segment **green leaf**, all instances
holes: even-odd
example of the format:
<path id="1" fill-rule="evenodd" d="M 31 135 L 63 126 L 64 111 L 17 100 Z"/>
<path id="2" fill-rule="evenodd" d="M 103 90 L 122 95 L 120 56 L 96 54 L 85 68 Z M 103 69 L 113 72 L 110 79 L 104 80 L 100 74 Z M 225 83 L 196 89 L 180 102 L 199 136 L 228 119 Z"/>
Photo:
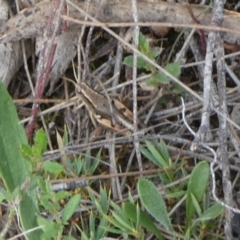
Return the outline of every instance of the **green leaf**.
<path id="1" fill-rule="evenodd" d="M 60 191 L 55 194 L 56 195 L 56 199 L 57 201 L 68 198 L 72 195 L 71 194 L 69 191 Z"/>
<path id="2" fill-rule="evenodd" d="M 33 156 L 32 149 L 29 145 L 21 144 L 20 149 L 22 156 L 27 160 L 31 162 L 29 163 L 33 162 L 31 160 L 34 155 Z"/>
<path id="3" fill-rule="evenodd" d="M 170 63 L 166 65 L 164 69 L 168 72 L 175 77 L 179 77 L 181 73 L 180 64 L 177 62 L 173 62 L 175 63 Z"/>
<path id="4" fill-rule="evenodd" d="M 133 67 L 133 56 L 131 55 L 132 56 L 128 56 L 124 58 L 124 64 L 130 67 Z"/>
<path id="5" fill-rule="evenodd" d="M 137 68 L 139 69 L 143 69 L 150 70 L 149 64 L 143 59 L 140 57 L 138 57 L 137 60 Z M 133 67 L 133 57 L 132 55 L 130 56 L 125 57 L 124 62 L 124 64 L 130 67 Z"/>
<path id="6" fill-rule="evenodd" d="M 180 191 L 176 191 L 172 192 L 166 194 L 166 198 L 168 199 L 175 198 L 179 198 L 184 196 L 185 194 L 186 196 L 186 191 L 182 191 L 184 190 Z"/>
<path id="7" fill-rule="evenodd" d="M 102 185 L 100 188 L 100 203 L 103 213 L 107 213 L 109 208 L 109 202 L 107 192 L 105 188 L 102 188 Z"/>
<path id="8" fill-rule="evenodd" d="M 167 147 L 164 141 L 161 139 L 159 145 L 161 154 L 163 158 L 164 159 L 166 160 L 164 161 L 168 163 L 168 167 L 169 166 L 171 165 L 171 161 L 168 151 Z"/>
<path id="9" fill-rule="evenodd" d="M 159 167 L 158 161 L 156 159 L 150 152 L 151 151 L 149 151 L 145 148 L 142 146 L 140 146 L 140 150 L 143 155 L 148 159 L 154 163 L 155 165 Z M 160 167 L 162 167 L 161 165 Z"/>
<path id="10" fill-rule="evenodd" d="M 74 195 L 71 199 L 70 199 L 65 207 L 64 207 L 62 215 L 62 223 L 65 224 L 66 224 L 68 220 L 69 220 L 76 210 L 80 202 L 80 198 L 81 199 L 79 194 Z"/>
<path id="11" fill-rule="evenodd" d="M 149 43 L 144 35 L 140 32 L 139 35 L 139 49 L 142 53 L 147 54 L 149 52 L 150 48 Z"/>
<path id="12" fill-rule="evenodd" d="M 62 240 L 75 240 L 77 239 L 71 236 L 65 236 L 67 237 L 63 237 Z"/>
<path id="13" fill-rule="evenodd" d="M 37 221 L 39 225 L 43 227 L 44 234 L 42 234 L 41 238 L 37 238 L 40 239 L 44 239 L 42 240 L 51 239 L 55 239 L 56 235 L 57 237 L 60 230 L 61 232 L 61 227 L 53 221 L 51 221 L 41 217 L 38 217 Z"/>
<path id="14" fill-rule="evenodd" d="M 1 114 L 0 121 L 0 154 L 1 152 L 0 161 L 0 175 L 8 192 L 13 193 L 14 189 L 18 188 L 20 189 L 22 184 L 24 183 L 29 176 L 31 172 L 31 164 L 22 157 L 20 150 L 21 144 L 28 145 L 27 138 L 23 126 L 19 122 L 16 110 L 11 98 L 8 93 L 4 85 L 0 82 L 0 110 Z M 29 187 L 29 188 L 24 190 L 24 191 L 21 195 L 21 201 L 19 207 L 19 213 L 22 227 L 24 231 L 31 229 L 37 226 L 36 215 L 38 211 L 36 203 L 36 192 L 34 188 Z M 27 239 L 38 239 L 41 231 L 40 230 L 27 234 Z"/>
<path id="15" fill-rule="evenodd" d="M 156 148 L 150 141 L 146 141 L 146 144 L 149 150 L 157 161 L 158 163 L 158 165 L 159 167 L 168 168 L 168 162 L 166 163 L 164 158 L 163 158 L 161 154 Z"/>
<path id="16" fill-rule="evenodd" d="M 205 161 L 201 161 L 203 162 L 198 163 L 192 172 L 188 183 L 187 193 L 186 208 L 186 227 L 188 227 L 193 216 L 195 212 L 195 208 L 194 204 L 192 200 L 192 195 L 194 195 L 194 196 L 198 202 L 200 202 L 206 190 L 207 185 L 209 181 L 209 173 L 210 175 L 209 167 L 208 163 Z"/>
<path id="17" fill-rule="evenodd" d="M 120 215 L 116 212 L 113 212 L 112 210 L 112 216 L 114 217 L 115 221 L 114 220 L 114 225 L 119 228 L 123 231 L 125 232 L 132 233 L 136 230 L 135 229 L 132 225 L 129 220 L 126 216 L 122 217 L 124 216 Z"/>
<path id="18" fill-rule="evenodd" d="M 47 147 L 47 138 L 45 132 L 44 133 L 43 129 L 41 129 L 37 131 L 35 136 L 34 139 L 34 147 L 39 155 L 40 156 L 46 151 Z"/>
<path id="19" fill-rule="evenodd" d="M 174 83 L 173 82 L 172 87 L 171 89 L 172 93 L 177 94 L 182 94 L 186 91 L 179 85 L 180 84 Z"/>
<path id="20" fill-rule="evenodd" d="M 56 162 L 52 162 L 49 161 L 45 162 L 43 164 L 43 169 L 48 172 L 53 174 L 57 175 L 64 171 L 64 167 L 60 164 Z"/>
<path id="21" fill-rule="evenodd" d="M 106 229 L 109 225 L 108 221 L 104 218 L 103 218 L 101 219 L 100 220 L 100 224 L 99 222 L 98 227 L 96 233 L 96 239 L 102 239 L 107 233 Z"/>
<path id="22" fill-rule="evenodd" d="M 96 218 L 94 214 L 93 213 L 93 212 L 90 213 L 89 224 L 89 229 L 91 233 L 95 235 L 96 227 L 96 221 L 95 223 L 96 219 Z"/>
<path id="23" fill-rule="evenodd" d="M 169 77 L 164 74 L 166 73 L 160 72 L 159 72 L 155 74 L 152 74 L 151 78 L 148 81 L 149 84 L 154 86 L 160 83 L 163 84 L 168 84 L 170 81 Z M 164 68 L 166 71 L 175 77 L 178 77 L 181 73 L 181 71 L 180 66 L 178 62 L 174 62 L 176 63 L 171 63 L 166 65 Z"/>
<path id="24" fill-rule="evenodd" d="M 199 204 L 199 203 L 193 194 L 191 194 L 192 201 L 195 209 L 198 215 L 200 216 L 202 211 L 201 212 L 201 208 Z"/>
<path id="25" fill-rule="evenodd" d="M 149 81 L 150 85 L 155 85 L 160 83 L 163 84 L 169 84 L 170 80 L 168 76 L 167 76 L 162 72 L 157 72 L 159 73 L 152 74 L 151 80 L 150 78 Z"/>
<path id="26" fill-rule="evenodd" d="M 201 221 L 205 221 L 209 220 L 214 219 L 219 216 L 223 212 L 225 208 L 221 205 L 217 203 L 214 204 L 214 205 L 209 208 L 204 212 L 203 211 L 202 215 L 197 219 Z"/>
<path id="27" fill-rule="evenodd" d="M 0 174 L 8 191 L 13 192 L 15 188 L 21 185 L 25 180 L 31 170 L 31 166 L 22 156 L 20 152 L 20 145 L 23 144 L 27 145 L 28 143 L 26 135 L 24 130 L 21 124 L 19 124 L 19 121 L 15 107 L 10 96 L 2 83 L 0 83 L 0 110 L 1 114 L 0 121 L 0 150 L 1 154 L 0 161 Z"/>
<path id="28" fill-rule="evenodd" d="M 153 183 L 145 179 L 140 179 L 138 182 L 138 186 L 137 186 L 140 199 L 142 203 L 148 212 L 160 223 L 168 230 L 172 230 L 172 226 L 170 222 L 166 208 L 166 206 L 161 194 L 158 189 L 157 189 Z"/>
<path id="29" fill-rule="evenodd" d="M 158 239 L 163 239 L 163 238 L 160 233 L 158 229 L 155 225 L 150 217 L 145 212 L 140 209 L 139 212 L 140 212 L 139 221 L 139 225 L 143 226 L 145 228 L 150 232 L 154 234 Z M 136 222 L 137 218 L 137 206 L 132 203 L 131 203 L 128 202 L 123 205 L 123 209 L 127 217 L 131 220 L 135 222 Z"/>

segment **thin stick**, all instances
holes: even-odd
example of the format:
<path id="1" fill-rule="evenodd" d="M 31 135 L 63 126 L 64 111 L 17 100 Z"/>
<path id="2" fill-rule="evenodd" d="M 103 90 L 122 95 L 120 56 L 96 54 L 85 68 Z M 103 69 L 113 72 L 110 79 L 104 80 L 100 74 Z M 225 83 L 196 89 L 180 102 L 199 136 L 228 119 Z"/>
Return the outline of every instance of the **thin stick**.
<path id="1" fill-rule="evenodd" d="M 132 86 L 133 96 L 133 126 L 134 132 L 135 134 L 138 130 L 138 126 L 137 107 L 137 80 L 136 82 L 137 74 L 137 60 L 138 56 L 136 52 L 134 50 L 133 57 L 133 74 L 132 72 L 133 80 Z M 134 136 L 134 143 L 138 165 L 140 171 L 143 171 L 142 160 L 141 158 L 140 147 L 138 136 L 136 133 Z M 140 30 L 139 26 L 136 25 L 134 29 L 133 39 L 134 45 L 135 48 L 138 49 L 139 39 L 139 30 Z M 134 22 L 138 22 L 138 17 L 137 4 L 136 0 L 131 0 L 132 9 Z"/>

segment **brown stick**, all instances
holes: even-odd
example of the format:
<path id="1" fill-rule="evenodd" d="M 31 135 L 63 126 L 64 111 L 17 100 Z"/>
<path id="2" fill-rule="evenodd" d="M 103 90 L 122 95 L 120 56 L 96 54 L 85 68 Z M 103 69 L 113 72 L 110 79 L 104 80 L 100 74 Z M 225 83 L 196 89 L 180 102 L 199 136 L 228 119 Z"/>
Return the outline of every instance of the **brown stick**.
<path id="1" fill-rule="evenodd" d="M 35 99 L 38 99 L 42 98 L 43 90 L 50 73 L 53 60 L 56 48 L 56 44 L 54 42 L 56 36 L 59 35 L 60 26 L 61 24 L 60 13 L 57 14 L 57 10 L 60 11 L 62 7 L 61 0 L 54 0 L 52 4 L 51 10 L 51 14 L 49 16 L 44 34 L 44 43 L 40 53 L 40 57 L 38 65 L 38 77 L 36 86 L 36 90 Z M 39 104 L 35 102 L 34 101 L 32 108 L 32 116 L 28 124 L 27 131 L 28 139 L 31 140 L 32 138 L 39 109 Z M 56 17 L 56 22 L 54 22 L 54 21 Z"/>

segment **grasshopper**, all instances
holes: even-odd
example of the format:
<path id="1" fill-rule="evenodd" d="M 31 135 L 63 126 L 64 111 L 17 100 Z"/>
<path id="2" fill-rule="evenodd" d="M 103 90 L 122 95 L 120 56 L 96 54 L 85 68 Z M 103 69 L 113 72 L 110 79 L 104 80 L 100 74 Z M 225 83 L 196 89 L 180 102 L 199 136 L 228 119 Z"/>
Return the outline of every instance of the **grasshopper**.
<path id="1" fill-rule="evenodd" d="M 132 117 L 132 112 L 123 104 L 119 101 L 115 99 L 109 101 L 109 99 L 103 95 L 94 90 L 84 83 L 81 83 L 76 85 L 76 93 L 84 103 L 90 114 L 94 125 L 96 126 L 94 119 L 95 120 L 104 127 L 116 132 L 119 132 L 124 135 L 130 135 L 133 130 Z M 126 129 L 122 128 L 125 127 Z"/>

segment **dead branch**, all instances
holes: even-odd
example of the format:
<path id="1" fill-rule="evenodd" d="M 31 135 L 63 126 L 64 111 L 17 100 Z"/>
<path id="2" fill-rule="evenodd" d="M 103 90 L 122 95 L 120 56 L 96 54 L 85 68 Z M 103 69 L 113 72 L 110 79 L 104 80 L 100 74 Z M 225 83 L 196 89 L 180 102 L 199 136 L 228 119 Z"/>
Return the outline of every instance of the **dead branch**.
<path id="1" fill-rule="evenodd" d="M 23 10 L 16 16 L 12 18 L 0 27 L 0 42 L 18 41 L 18 40 L 30 38 L 42 35 L 46 21 L 50 12 L 49 8 L 50 0 L 45 0 L 32 7 Z M 184 24 L 192 24 L 193 22 L 186 7 L 180 4 L 171 4 L 164 2 L 140 1 L 138 4 L 138 18 L 140 22 L 172 23 Z M 87 13 L 94 16 L 97 10 L 98 12 L 97 20 L 103 22 L 107 23 L 120 22 L 124 23 L 133 21 L 131 9 L 131 2 L 127 0 L 118 1 L 112 0 L 106 0 L 100 11 L 98 7 L 99 1 L 97 0 L 93 0 Z M 223 37 L 224 41 L 240 44 L 240 34 L 238 28 L 240 14 L 230 11 L 224 10 L 224 18 L 223 27 L 236 31 L 236 33 L 230 33 L 224 32 Z M 211 26 L 211 22 L 212 14 L 211 9 L 203 13 L 204 9 L 205 11 L 207 6 L 191 5 L 193 13 L 202 25 Z M 69 6 L 69 16 L 70 16 L 79 20 L 84 20 L 84 16 L 75 9 Z M 84 1 L 76 0 L 72 0 L 80 8 L 85 9 Z M 73 24 L 69 24 L 70 28 Z"/>

